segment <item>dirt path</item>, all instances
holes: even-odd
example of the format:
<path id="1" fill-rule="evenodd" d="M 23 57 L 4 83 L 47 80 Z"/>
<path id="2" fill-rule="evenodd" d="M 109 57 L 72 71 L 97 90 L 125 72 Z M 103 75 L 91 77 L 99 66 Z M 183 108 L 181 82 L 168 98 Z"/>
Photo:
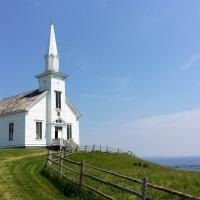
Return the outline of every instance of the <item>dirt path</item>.
<path id="1" fill-rule="evenodd" d="M 46 152 L 44 153 L 39 153 L 27 155 L 25 156 L 15 157 L 2 161 L 0 161 L 0 165 L 1 164 L 12 161 L 25 158 L 30 157 L 43 155 L 48 154 Z"/>

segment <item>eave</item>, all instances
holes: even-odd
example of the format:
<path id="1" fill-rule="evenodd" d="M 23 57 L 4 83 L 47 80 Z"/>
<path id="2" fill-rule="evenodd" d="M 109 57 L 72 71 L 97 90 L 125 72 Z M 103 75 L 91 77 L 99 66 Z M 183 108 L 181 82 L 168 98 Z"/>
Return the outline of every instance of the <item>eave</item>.
<path id="1" fill-rule="evenodd" d="M 10 115 L 16 114 L 24 112 L 29 112 L 25 109 L 20 109 L 22 110 L 13 111 L 2 114 L 0 116 L 1 117 L 5 116 Z"/>
<path id="2" fill-rule="evenodd" d="M 50 70 L 48 71 L 43 73 L 36 76 L 34 77 L 38 78 L 38 79 L 48 75 L 55 75 L 63 78 L 64 79 L 68 77 L 69 76 L 61 73 L 60 73 Z"/>

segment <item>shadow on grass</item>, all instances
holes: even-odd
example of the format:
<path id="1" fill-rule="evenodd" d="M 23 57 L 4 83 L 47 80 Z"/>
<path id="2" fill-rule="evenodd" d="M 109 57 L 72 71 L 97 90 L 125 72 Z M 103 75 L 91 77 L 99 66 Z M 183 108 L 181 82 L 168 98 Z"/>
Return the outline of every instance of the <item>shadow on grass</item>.
<path id="1" fill-rule="evenodd" d="M 43 167 L 40 173 L 43 176 L 47 179 L 62 193 L 67 197 L 70 197 L 76 199 L 87 200 L 91 199 L 96 200 L 102 200 L 103 198 L 92 191 L 85 188 L 84 187 L 81 191 L 79 187 L 79 186 L 69 181 L 64 178 L 60 178 L 60 176 L 55 172 L 49 168 Z"/>

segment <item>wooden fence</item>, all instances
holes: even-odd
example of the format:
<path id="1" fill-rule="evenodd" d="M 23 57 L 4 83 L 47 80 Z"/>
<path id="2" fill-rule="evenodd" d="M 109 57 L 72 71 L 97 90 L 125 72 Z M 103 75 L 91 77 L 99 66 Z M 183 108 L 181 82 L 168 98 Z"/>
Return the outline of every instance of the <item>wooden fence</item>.
<path id="1" fill-rule="evenodd" d="M 118 153 L 122 153 L 130 155 L 135 157 L 135 154 L 131 151 L 122 150 L 118 148 L 114 148 L 107 146 L 89 145 L 91 146 L 85 145 L 87 146 L 81 146 L 80 145 L 79 150 L 86 151 L 84 152 L 89 151 L 89 152 L 92 151 L 98 151 L 103 152 Z"/>
<path id="2" fill-rule="evenodd" d="M 99 150 L 99 148 L 103 151 L 119 153 L 120 152 L 129 154 L 127 151 L 118 151 L 118 149 L 111 148 L 107 147 L 98 146 L 92 145 L 94 146 L 88 146 L 80 147 L 76 149 L 71 149 L 64 152 L 61 152 L 53 153 L 49 150 L 47 156 L 46 166 L 50 168 L 59 174 L 60 174 L 60 177 L 63 177 L 72 182 L 78 185 L 81 190 L 83 186 L 99 194 L 108 199 L 113 200 L 114 200 L 114 198 L 109 196 L 98 190 L 90 186 L 85 184 L 83 180 L 83 176 L 88 178 L 110 186 L 129 193 L 141 198 L 143 200 L 153 200 L 153 198 L 148 197 L 147 194 L 147 189 L 148 187 L 165 192 L 171 194 L 187 199 L 194 200 L 200 200 L 200 198 L 187 194 L 182 193 L 177 191 L 166 188 L 149 183 L 148 182 L 148 178 L 143 178 L 143 180 L 139 180 L 129 177 L 110 171 L 86 164 L 84 160 L 81 161 L 83 162 L 78 162 L 68 159 L 67 156 L 74 153 L 78 150 L 87 151 L 94 151 L 96 146 L 96 150 Z M 84 172 L 84 167 L 88 167 L 102 172 L 103 173 L 107 173 L 126 180 L 132 181 L 136 183 L 141 184 L 141 193 L 139 193 L 135 191 L 112 182 L 110 182 L 106 180 L 101 179 L 93 175 L 88 174 Z M 63 173 L 63 168 L 72 172 L 78 175 L 79 175 L 79 180 L 76 180 L 67 176 Z M 74 164 L 75 165 L 80 167 L 79 172 L 75 171 L 75 170 L 63 165 L 63 161 Z M 52 162 L 53 163 L 59 166 L 59 170 L 57 167 L 57 169 L 52 166 Z M 131 151 L 130 155 L 132 155 Z"/>

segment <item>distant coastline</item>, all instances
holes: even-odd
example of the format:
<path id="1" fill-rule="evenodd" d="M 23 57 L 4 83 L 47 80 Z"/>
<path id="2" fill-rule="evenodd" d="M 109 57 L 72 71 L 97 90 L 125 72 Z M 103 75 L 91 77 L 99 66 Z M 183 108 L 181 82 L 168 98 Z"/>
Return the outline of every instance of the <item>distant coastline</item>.
<path id="1" fill-rule="evenodd" d="M 196 171 L 200 172 L 200 156 L 181 156 L 177 157 L 163 156 L 142 156 L 141 158 L 148 161 L 158 164 L 159 164 L 163 166 L 172 168 L 180 170 L 187 170 Z"/>

